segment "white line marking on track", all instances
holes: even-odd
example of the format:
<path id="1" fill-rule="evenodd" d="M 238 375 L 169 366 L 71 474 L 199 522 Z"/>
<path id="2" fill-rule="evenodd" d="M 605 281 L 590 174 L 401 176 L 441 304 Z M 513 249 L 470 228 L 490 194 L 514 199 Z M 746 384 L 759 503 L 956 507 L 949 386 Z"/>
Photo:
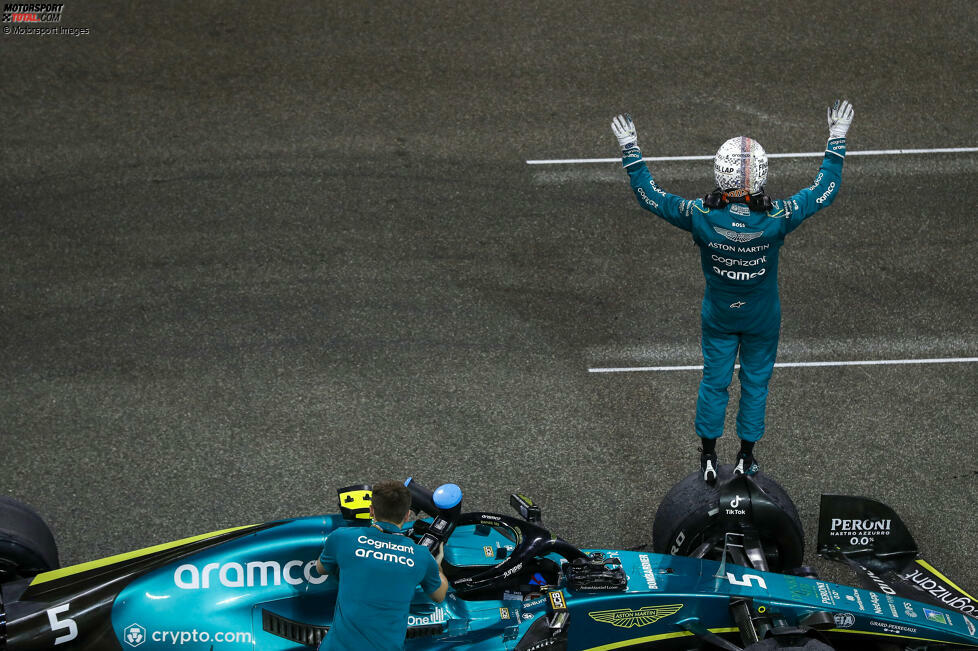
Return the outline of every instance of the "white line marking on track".
<path id="1" fill-rule="evenodd" d="M 905 359 L 897 360 L 876 360 L 842 361 L 790 362 L 775 363 L 775 368 L 819 367 L 834 366 L 896 365 L 917 364 L 966 363 L 973 363 L 978 362 L 978 357 L 960 358 Z M 702 370 L 702 365 L 684 366 L 630 367 L 589 368 L 588 373 L 652 372 L 659 371 L 675 371 Z M 737 363 L 735 369 L 741 367 Z"/>
<path id="2" fill-rule="evenodd" d="M 978 147 L 957 147 L 953 148 L 907 149 L 872 150 L 852 151 L 847 152 L 847 156 L 912 155 L 917 154 L 952 153 L 967 153 L 978 152 Z M 622 158 L 595 158 L 527 160 L 526 163 L 530 165 L 584 164 L 601 163 L 620 163 Z M 713 160 L 715 155 L 693 155 L 689 156 L 678 156 L 644 157 L 643 160 L 652 162 L 669 161 Z M 823 150 L 818 152 L 768 153 L 768 158 L 798 158 L 819 157 L 825 154 Z"/>

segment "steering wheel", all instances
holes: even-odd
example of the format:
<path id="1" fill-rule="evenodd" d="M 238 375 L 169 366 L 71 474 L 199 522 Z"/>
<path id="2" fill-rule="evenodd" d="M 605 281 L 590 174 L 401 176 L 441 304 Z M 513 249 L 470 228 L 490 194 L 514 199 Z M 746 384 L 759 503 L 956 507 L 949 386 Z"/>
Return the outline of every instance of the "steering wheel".
<path id="1" fill-rule="evenodd" d="M 529 522 L 509 516 L 488 513 L 472 512 L 459 515 L 456 526 L 477 525 L 508 528 L 516 533 L 516 545 L 508 557 L 500 563 L 470 576 L 456 578 L 451 582 L 456 591 L 463 594 L 494 587 L 499 583 L 509 580 L 511 576 L 523 569 L 525 562 L 530 559 L 552 553 L 556 553 L 570 560 L 587 557 L 583 552 L 564 540 L 552 537 L 549 531 Z"/>
<path id="2" fill-rule="evenodd" d="M 462 492 L 456 484 L 444 484 L 434 491 L 425 488 L 409 477 L 404 483 L 411 493 L 413 509 L 417 512 L 424 511 L 435 517 L 432 522 L 419 527 L 418 520 L 412 528 L 411 537 L 435 553 L 439 545 L 446 542 L 458 525 L 483 525 L 508 528 L 516 533 L 516 546 L 506 560 L 472 576 L 456 578 L 452 583 L 456 591 L 463 594 L 492 587 L 507 580 L 524 567 L 525 561 L 551 553 L 557 553 L 571 561 L 578 558 L 588 558 L 583 552 L 564 540 L 552 537 L 549 531 L 527 521 L 508 516 L 483 512 L 461 513 Z"/>

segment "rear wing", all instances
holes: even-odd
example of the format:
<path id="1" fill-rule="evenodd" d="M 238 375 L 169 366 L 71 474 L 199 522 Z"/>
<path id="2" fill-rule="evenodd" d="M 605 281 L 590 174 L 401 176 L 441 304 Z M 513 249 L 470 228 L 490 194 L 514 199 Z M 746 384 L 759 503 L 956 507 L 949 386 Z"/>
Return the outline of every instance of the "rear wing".
<path id="1" fill-rule="evenodd" d="M 919 601 L 954 610 L 978 620 L 978 600 L 973 597 L 920 557 L 918 547 L 905 524 L 892 508 L 878 501 L 862 497 L 822 494 L 820 504 L 817 552 L 823 557 L 849 565 L 868 589 Z"/>

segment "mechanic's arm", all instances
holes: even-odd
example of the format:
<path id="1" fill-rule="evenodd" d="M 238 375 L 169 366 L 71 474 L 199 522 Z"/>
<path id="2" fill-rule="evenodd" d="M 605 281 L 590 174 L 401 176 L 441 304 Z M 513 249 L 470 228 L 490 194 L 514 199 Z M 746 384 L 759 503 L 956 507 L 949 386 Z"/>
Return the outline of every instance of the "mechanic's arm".
<path id="1" fill-rule="evenodd" d="M 436 602 L 442 602 L 445 598 L 448 588 L 448 581 L 441 568 L 444 553 L 443 544 L 439 549 L 437 555 L 432 558 L 433 562 L 422 581 L 422 587 L 432 600 Z M 437 584 L 437 588 L 432 587 Z"/>
<path id="2" fill-rule="evenodd" d="M 616 116 L 612 123 L 612 129 L 619 143 L 622 153 L 622 164 L 629 175 L 630 183 L 639 205 L 672 224 L 687 231 L 692 231 L 692 211 L 709 212 L 701 204 L 663 191 L 656 184 L 642 157 L 642 153 L 637 144 L 636 130 L 630 114 Z"/>
<path id="3" fill-rule="evenodd" d="M 846 135 L 853 118 L 853 109 L 849 102 L 837 100 L 834 105 L 828 109 L 829 137 L 822 163 L 812 185 L 804 189 L 787 199 L 777 202 L 770 213 L 771 217 L 785 218 L 785 234 L 789 233 L 798 227 L 805 220 L 832 203 L 839 192 L 847 144 Z"/>
<path id="4" fill-rule="evenodd" d="M 335 544 L 333 544 L 334 538 L 330 536 L 326 540 L 322 551 L 316 562 L 316 567 L 319 574 L 323 576 L 335 574 L 338 567 L 336 560 Z"/>

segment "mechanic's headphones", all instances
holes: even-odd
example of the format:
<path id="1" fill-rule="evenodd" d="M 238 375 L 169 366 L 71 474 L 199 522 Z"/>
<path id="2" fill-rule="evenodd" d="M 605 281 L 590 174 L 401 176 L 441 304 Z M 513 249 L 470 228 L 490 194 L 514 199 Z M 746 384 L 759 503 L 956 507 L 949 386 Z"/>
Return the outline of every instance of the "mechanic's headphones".
<path id="1" fill-rule="evenodd" d="M 703 198 L 703 203 L 705 207 L 713 209 L 719 209 L 723 208 L 730 203 L 745 203 L 751 211 L 764 212 L 771 210 L 773 206 L 772 201 L 769 196 L 762 192 L 754 195 L 748 194 L 738 197 L 732 197 L 718 188 L 711 193 L 707 195 Z"/>

